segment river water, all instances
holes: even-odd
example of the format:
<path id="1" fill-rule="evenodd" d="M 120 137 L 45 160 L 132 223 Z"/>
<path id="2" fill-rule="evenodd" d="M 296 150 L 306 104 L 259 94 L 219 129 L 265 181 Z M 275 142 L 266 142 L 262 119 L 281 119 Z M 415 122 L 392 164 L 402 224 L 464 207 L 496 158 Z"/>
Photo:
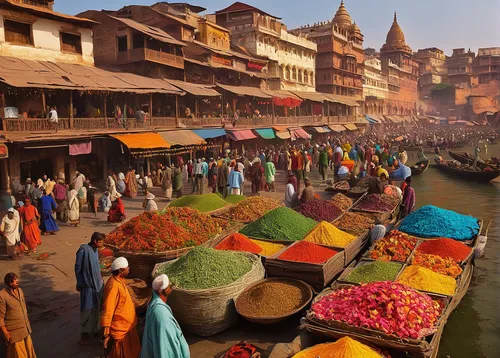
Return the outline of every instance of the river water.
<path id="1" fill-rule="evenodd" d="M 451 316 L 446 326 L 441 342 L 439 358 L 481 358 L 500 357 L 500 202 L 500 182 L 484 184 L 471 182 L 446 175 L 431 166 L 424 175 L 413 177 L 413 184 L 417 198 L 417 207 L 431 204 L 483 219 L 485 226 L 492 220 L 488 235 L 488 241 L 485 252 L 485 258 L 477 260 L 474 274 L 469 291 L 461 303 Z M 500 156 L 500 145 L 489 146 L 487 154 L 482 153 L 482 157 Z M 409 162 L 414 163 L 417 159 L 410 156 Z M 459 149 L 473 153 L 472 148 Z"/>

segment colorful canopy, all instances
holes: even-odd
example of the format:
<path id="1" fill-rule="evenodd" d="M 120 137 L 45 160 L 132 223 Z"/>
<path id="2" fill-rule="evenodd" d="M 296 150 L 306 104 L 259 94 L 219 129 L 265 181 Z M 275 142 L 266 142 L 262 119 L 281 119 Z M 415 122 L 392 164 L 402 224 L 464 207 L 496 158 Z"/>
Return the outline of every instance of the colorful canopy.
<path id="1" fill-rule="evenodd" d="M 204 139 L 207 139 L 221 137 L 226 135 L 226 131 L 222 128 L 210 128 L 208 129 L 196 129 L 192 130 L 193 132 L 199 136 Z"/>
<path id="2" fill-rule="evenodd" d="M 257 136 L 250 130 L 249 129 L 245 130 L 229 131 L 227 133 L 230 138 L 235 141 L 239 141 L 253 139 L 257 138 Z"/>
<path id="3" fill-rule="evenodd" d="M 273 139 L 275 138 L 275 134 L 272 128 L 258 128 L 260 129 L 255 129 L 255 133 L 256 132 L 264 139 Z"/>
<path id="4" fill-rule="evenodd" d="M 359 129 L 356 127 L 357 126 L 351 123 L 347 123 L 349 124 L 344 124 L 344 125 L 347 129 L 351 131 L 355 131 Z"/>
<path id="5" fill-rule="evenodd" d="M 293 128 L 295 129 L 290 129 L 291 135 L 293 139 L 310 139 L 310 136 L 304 129 L 300 128 Z"/>
<path id="6" fill-rule="evenodd" d="M 190 130 L 176 130 L 172 131 L 163 132 L 159 133 L 163 139 L 168 142 L 172 146 L 184 146 L 199 145 L 203 145 L 207 142 L 201 137 L 192 131 Z"/>
<path id="7" fill-rule="evenodd" d="M 141 133 L 128 134 L 114 135 L 109 135 L 118 140 L 124 144 L 129 149 L 131 154 L 135 156 L 149 156 L 157 154 L 165 153 L 171 146 L 162 136 L 156 133 L 148 132 Z"/>
<path id="8" fill-rule="evenodd" d="M 329 125 L 329 128 L 333 131 L 339 133 L 340 133 L 346 130 L 347 129 L 343 126 L 338 124 L 332 124 L 334 125 Z"/>

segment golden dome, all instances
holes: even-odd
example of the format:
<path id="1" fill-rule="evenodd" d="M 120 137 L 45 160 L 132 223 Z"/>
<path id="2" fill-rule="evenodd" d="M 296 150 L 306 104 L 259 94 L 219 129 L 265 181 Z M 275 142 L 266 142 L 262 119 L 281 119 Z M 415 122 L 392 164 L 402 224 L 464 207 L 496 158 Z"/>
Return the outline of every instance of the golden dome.
<path id="1" fill-rule="evenodd" d="M 352 22 L 352 20 L 344 5 L 344 1 L 342 0 L 338 10 L 337 11 L 333 19 L 333 23 L 338 25 L 340 27 L 344 27 L 351 26 Z"/>
<path id="2" fill-rule="evenodd" d="M 394 20 L 392 25 L 387 35 L 386 39 L 386 43 L 382 46 L 382 51 L 398 50 L 402 50 L 411 52 L 411 50 L 407 44 L 406 45 L 405 36 L 402 30 L 397 21 L 397 15 L 395 11 L 394 16 Z"/>
<path id="3" fill-rule="evenodd" d="M 349 28 L 350 32 L 352 32 L 356 34 L 361 34 L 361 30 L 360 29 L 357 25 L 355 21 Z"/>

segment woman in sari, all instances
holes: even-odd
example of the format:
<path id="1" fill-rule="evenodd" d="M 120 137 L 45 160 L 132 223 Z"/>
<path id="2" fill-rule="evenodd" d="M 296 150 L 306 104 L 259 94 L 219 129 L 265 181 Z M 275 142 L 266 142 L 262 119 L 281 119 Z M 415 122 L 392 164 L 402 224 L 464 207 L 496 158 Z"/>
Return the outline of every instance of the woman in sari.
<path id="1" fill-rule="evenodd" d="M 125 190 L 126 190 L 125 177 L 123 173 L 121 172 L 120 172 L 117 177 L 116 185 L 116 189 L 119 194 L 124 194 Z"/>
<path id="2" fill-rule="evenodd" d="M 42 197 L 40 200 L 41 216 L 41 223 L 40 228 L 43 236 L 47 233 L 51 235 L 55 235 L 55 234 L 59 229 L 53 217 L 53 211 L 58 207 L 53 197 L 47 194 L 44 189 Z"/>
<path id="3" fill-rule="evenodd" d="M 126 216 L 124 210 L 124 206 L 122 201 L 120 197 L 116 199 L 108 213 L 108 222 L 113 223 L 121 222 L 122 221 L 126 219 Z"/>
<path id="4" fill-rule="evenodd" d="M 68 214 L 69 220 L 71 225 L 76 226 L 74 227 L 78 226 L 80 218 L 80 205 L 78 197 L 78 192 L 74 189 L 72 189 L 68 194 Z"/>
<path id="5" fill-rule="evenodd" d="M 37 245 L 42 244 L 39 227 L 37 221 L 40 217 L 37 208 L 31 204 L 31 200 L 27 197 L 24 201 L 25 205 L 19 208 L 20 217 L 21 217 L 23 225 L 24 240 L 30 252 L 36 252 Z"/>
<path id="6" fill-rule="evenodd" d="M 126 187 L 124 195 L 131 198 L 135 198 L 137 195 L 138 188 L 136 175 L 135 173 L 135 169 L 131 168 L 129 168 L 129 170 L 126 175 L 125 178 L 125 183 Z"/>

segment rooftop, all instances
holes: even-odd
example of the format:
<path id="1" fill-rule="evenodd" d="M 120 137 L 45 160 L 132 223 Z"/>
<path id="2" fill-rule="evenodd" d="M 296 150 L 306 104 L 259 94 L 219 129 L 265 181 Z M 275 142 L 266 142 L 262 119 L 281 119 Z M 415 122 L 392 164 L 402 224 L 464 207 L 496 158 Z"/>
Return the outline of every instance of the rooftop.
<path id="1" fill-rule="evenodd" d="M 280 20 L 281 18 L 270 14 L 259 9 L 253 6 L 240 2 L 236 2 L 231 5 L 221 10 L 217 11 L 216 10 L 216 15 L 226 14 L 231 13 L 240 12 L 251 11 L 259 13 L 259 14 L 267 16 Z"/>

